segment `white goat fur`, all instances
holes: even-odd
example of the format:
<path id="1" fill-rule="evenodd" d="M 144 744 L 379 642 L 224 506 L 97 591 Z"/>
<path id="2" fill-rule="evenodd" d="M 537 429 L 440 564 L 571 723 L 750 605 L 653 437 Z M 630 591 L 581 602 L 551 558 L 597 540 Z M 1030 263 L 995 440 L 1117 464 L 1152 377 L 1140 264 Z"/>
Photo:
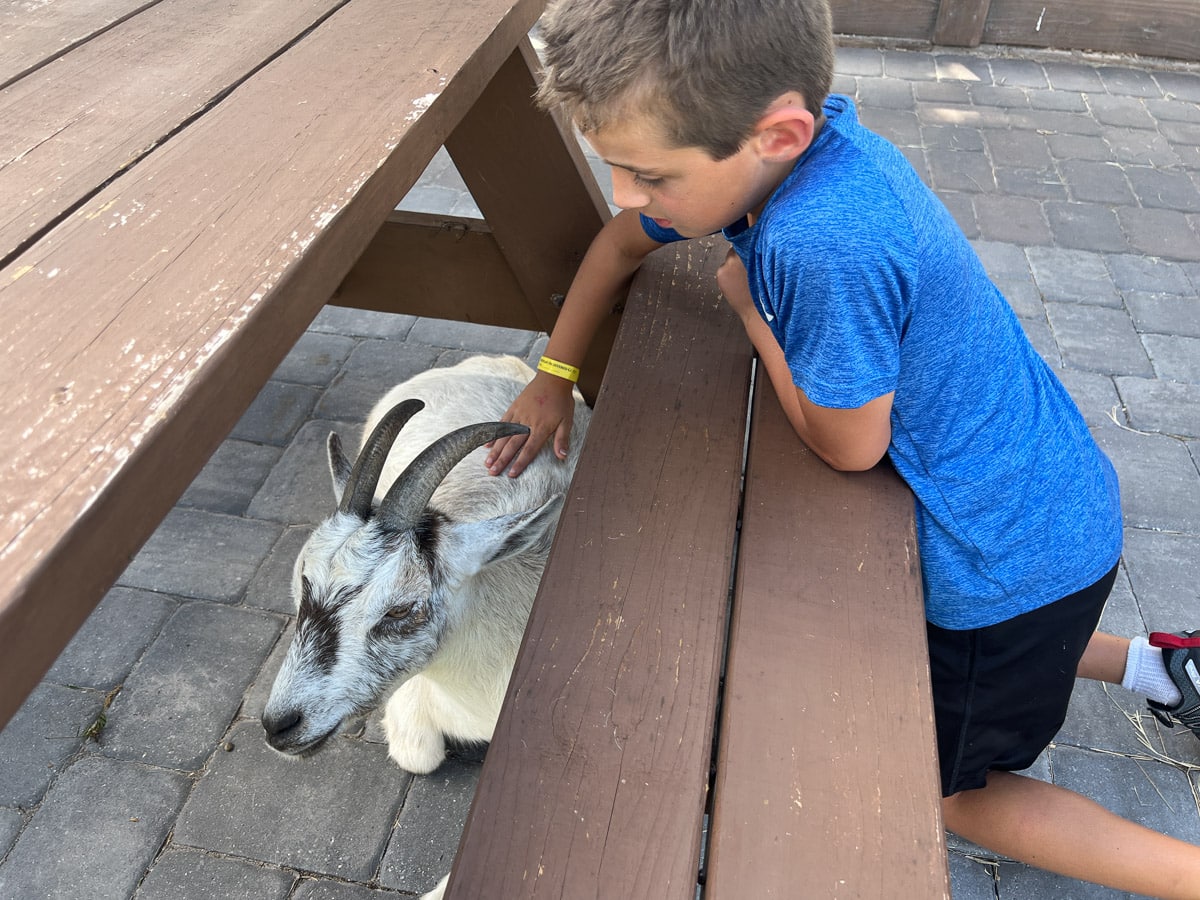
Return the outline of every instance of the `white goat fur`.
<path id="1" fill-rule="evenodd" d="M 382 533 L 376 521 L 338 512 L 316 527 L 295 564 L 292 589 L 298 608 L 308 579 L 310 612 L 316 611 L 335 632 L 333 663 L 321 659 L 301 611 L 297 633 L 273 687 L 263 719 L 278 726 L 282 713 L 300 713 L 303 719 L 287 738 L 268 737 L 274 747 L 292 755 L 315 749 L 347 719 L 374 708 L 389 692 L 384 720 L 390 757 L 403 768 L 414 773 L 430 773 L 444 760 L 446 738 L 482 742 L 491 738 L 560 510 L 591 414 L 577 392 L 570 454 L 565 463 L 543 451 L 518 479 L 488 475 L 482 463 L 487 450 L 475 449 L 444 478 L 428 505 L 446 518 L 438 525 L 433 578 L 414 534 Z M 380 400 L 365 425 L 364 440 L 387 411 L 404 399 L 417 398 L 427 405 L 405 425 L 389 454 L 375 494 L 376 505 L 412 458 L 445 434 L 462 426 L 500 419 L 534 373 L 518 358 L 473 357 L 451 368 L 428 370 L 393 388 Z M 331 467 L 338 498 L 345 486 L 346 471 L 339 473 L 331 450 Z"/>

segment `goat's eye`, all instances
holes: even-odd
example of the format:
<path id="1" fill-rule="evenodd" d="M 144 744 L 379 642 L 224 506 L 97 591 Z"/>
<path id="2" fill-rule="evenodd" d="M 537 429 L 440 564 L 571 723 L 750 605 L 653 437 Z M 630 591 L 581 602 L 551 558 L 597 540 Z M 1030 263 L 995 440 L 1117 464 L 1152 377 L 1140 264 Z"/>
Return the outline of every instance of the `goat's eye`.
<path id="1" fill-rule="evenodd" d="M 413 608 L 412 604 L 405 604 L 390 607 L 385 614 L 385 618 L 396 620 L 408 618 L 411 615 Z"/>

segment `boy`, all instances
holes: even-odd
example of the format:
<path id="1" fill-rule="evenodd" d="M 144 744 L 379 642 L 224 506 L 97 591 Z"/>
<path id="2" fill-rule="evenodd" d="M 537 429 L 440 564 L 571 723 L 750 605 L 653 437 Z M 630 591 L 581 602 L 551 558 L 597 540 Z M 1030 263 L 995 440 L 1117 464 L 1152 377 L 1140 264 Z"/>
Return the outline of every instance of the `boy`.
<path id="1" fill-rule="evenodd" d="M 916 497 L 945 821 L 954 832 L 1001 853 L 1067 875 L 1157 897 L 1200 899 L 1200 848 L 1136 825 L 1065 789 L 1013 773 L 1030 765 L 1060 729 L 1076 675 L 1124 684 L 1149 696 L 1158 716 L 1200 728 L 1200 633 L 1154 636 L 1160 647 L 1094 632 L 1119 564 L 1122 535 L 1116 475 L 1063 388 L 1034 350 L 953 220 L 894 147 L 859 126 L 851 100 L 829 95 L 834 53 L 828 5 L 818 0 L 562 0 L 543 19 L 547 69 L 539 99 L 566 112 L 613 171 L 614 202 L 623 209 L 598 235 L 578 271 L 536 377 L 506 416 L 530 426 L 531 436 L 496 443 L 487 460 L 490 473 L 516 476 L 551 437 L 555 454 L 566 456 L 575 368 L 617 291 L 649 252 L 666 242 L 723 231 L 733 248 L 718 274 L 718 285 L 737 311 L 796 432 L 827 464 L 842 470 L 867 470 L 887 454 Z"/>

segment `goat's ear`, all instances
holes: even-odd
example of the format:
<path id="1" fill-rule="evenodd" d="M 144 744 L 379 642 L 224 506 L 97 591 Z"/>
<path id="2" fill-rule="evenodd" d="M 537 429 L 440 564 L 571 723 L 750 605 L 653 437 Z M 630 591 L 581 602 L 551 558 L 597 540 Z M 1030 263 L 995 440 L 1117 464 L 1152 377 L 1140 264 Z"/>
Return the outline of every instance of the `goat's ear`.
<path id="1" fill-rule="evenodd" d="M 335 499 L 335 503 L 339 503 L 345 492 L 352 469 L 352 463 L 346 456 L 343 450 L 341 441 L 336 432 L 330 432 L 327 442 L 328 457 Z"/>
<path id="2" fill-rule="evenodd" d="M 457 557 L 467 568 L 476 571 L 527 550 L 543 552 L 549 549 L 564 499 L 562 494 L 557 494 L 541 506 L 531 510 L 496 517 L 478 522 L 458 523 L 454 528 L 455 538 L 459 544 Z"/>

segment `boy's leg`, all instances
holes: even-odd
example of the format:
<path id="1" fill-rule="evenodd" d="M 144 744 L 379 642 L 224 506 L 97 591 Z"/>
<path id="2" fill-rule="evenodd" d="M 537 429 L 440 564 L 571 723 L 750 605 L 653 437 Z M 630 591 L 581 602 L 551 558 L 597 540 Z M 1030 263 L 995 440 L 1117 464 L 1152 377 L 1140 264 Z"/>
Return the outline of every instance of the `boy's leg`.
<path id="1" fill-rule="evenodd" d="M 1061 726 L 1076 673 L 1120 680 L 1128 641 L 1094 632 L 1116 573 L 1115 566 L 1104 579 L 1076 594 L 994 626 L 961 632 L 927 626 L 943 789 L 943 813 L 946 826 L 963 837 L 1028 864 L 1068 876 L 1157 897 L 1200 899 L 1200 848 L 1121 818 L 1098 804 L 1059 786 L 1015 773 L 1031 764 Z"/>
<path id="2" fill-rule="evenodd" d="M 1078 677 L 1121 685 L 1124 675 L 1130 640 L 1102 632 L 1095 632 L 1089 642 L 1080 661 L 1077 672 Z"/>
<path id="3" fill-rule="evenodd" d="M 1165 724 L 1174 727 L 1182 723 L 1200 738 L 1200 680 L 1195 673 L 1200 661 L 1200 656 L 1194 646 L 1170 647 L 1164 648 L 1159 644 L 1176 640 L 1184 644 L 1191 644 L 1197 636 L 1196 631 L 1164 636 L 1153 644 L 1143 637 L 1132 640 L 1098 632 L 1092 636 L 1077 669 L 1077 676 L 1118 684 L 1150 701 L 1150 711 Z"/>
<path id="4" fill-rule="evenodd" d="M 1200 900 L 1200 848 L 1124 819 L 1092 801 L 1059 786 L 1009 772 L 995 771 L 988 774 L 986 788 L 963 791 L 942 800 L 945 825 L 961 836 L 1016 860 L 1073 878 L 1094 882 L 1119 890 L 1170 899 Z"/>

